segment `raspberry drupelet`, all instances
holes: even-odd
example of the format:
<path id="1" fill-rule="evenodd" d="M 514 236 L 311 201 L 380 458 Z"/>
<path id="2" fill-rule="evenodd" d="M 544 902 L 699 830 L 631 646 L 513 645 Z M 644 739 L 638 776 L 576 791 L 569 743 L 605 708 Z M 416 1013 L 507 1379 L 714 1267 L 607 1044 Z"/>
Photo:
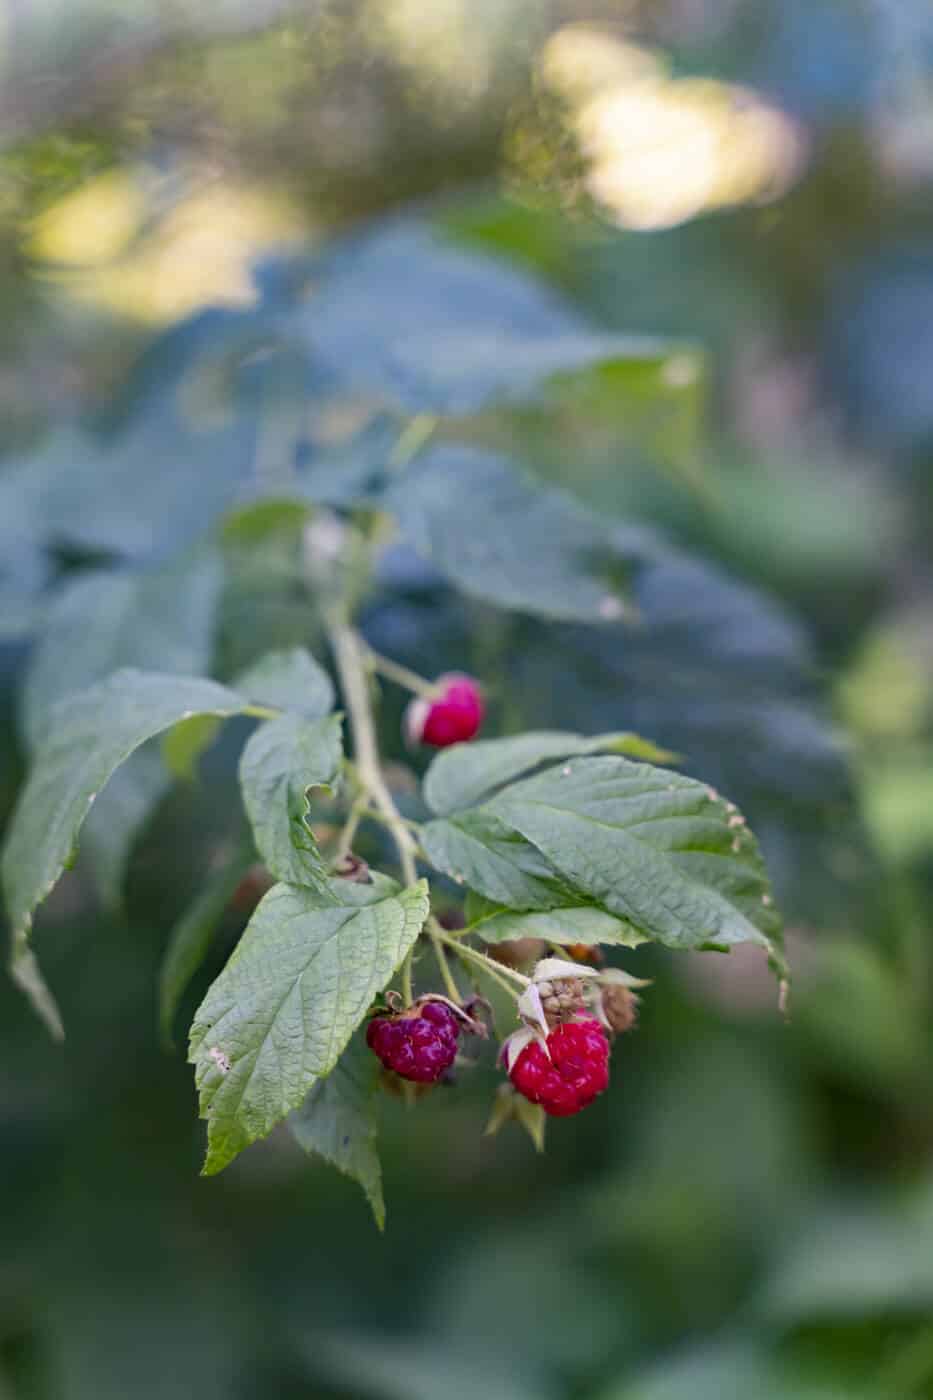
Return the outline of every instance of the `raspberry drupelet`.
<path id="1" fill-rule="evenodd" d="M 370 1020 L 366 1033 L 367 1043 L 386 1068 L 406 1079 L 421 1083 L 435 1082 L 451 1067 L 457 1054 L 460 1023 L 449 1007 L 440 1001 L 429 1000 L 398 1014 L 380 1014 Z"/>
<path id="2" fill-rule="evenodd" d="M 545 1048 L 539 1040 L 531 1041 L 518 1056 L 508 1073 L 513 1085 L 525 1098 L 541 1106 L 547 1114 L 557 1117 L 570 1116 L 585 1108 L 608 1087 L 609 1077 L 608 1065 L 610 1049 L 607 1038 L 598 1020 L 586 1018 L 559 1025 L 548 1034 Z"/>

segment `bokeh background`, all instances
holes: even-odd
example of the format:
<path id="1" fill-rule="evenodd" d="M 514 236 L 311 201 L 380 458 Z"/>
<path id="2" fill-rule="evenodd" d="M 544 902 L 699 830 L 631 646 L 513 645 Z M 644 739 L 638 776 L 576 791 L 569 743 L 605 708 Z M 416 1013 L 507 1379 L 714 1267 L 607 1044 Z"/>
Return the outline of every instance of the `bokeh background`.
<path id="1" fill-rule="evenodd" d="M 374 253 L 359 268 L 359 349 L 445 316 L 453 330 L 474 311 L 425 257 L 412 223 L 541 278 L 597 327 L 674 337 L 664 372 L 565 385 L 546 413 L 515 409 L 478 418 L 470 430 L 657 544 L 659 562 L 638 587 L 638 622 L 608 629 L 558 626 L 460 598 L 422 560 L 391 552 L 364 622 L 374 645 L 425 672 L 473 668 L 494 694 L 490 733 L 543 723 L 587 731 L 629 726 L 684 754 L 686 766 L 740 800 L 763 840 L 788 914 L 796 983 L 788 1026 L 759 967 L 741 956 L 629 954 L 629 969 L 654 978 L 639 1032 L 616 1050 L 613 1091 L 577 1121 L 554 1125 L 544 1158 L 514 1129 L 481 1138 L 497 1073 L 490 1063 L 410 1110 L 387 1098 L 381 1118 L 389 1225 L 380 1237 L 357 1190 L 277 1134 L 209 1183 L 197 1177 L 202 1145 L 189 1069 L 159 1045 L 155 989 L 168 931 L 235 830 L 235 732 L 210 750 L 198 779 L 168 789 L 128 851 L 99 830 L 40 920 L 37 943 L 69 1031 L 55 1046 L 5 979 L 0 986 L 0 1392 L 4 1400 L 259 1400 L 474 1400 L 900 1400 L 933 1395 L 933 613 L 933 12 L 924 0 L 222 0 L 4 0 L 0 8 L 0 806 L 8 814 L 28 759 L 23 695 L 67 690 L 56 646 L 85 625 L 60 602 L 81 571 L 117 560 L 158 564 L 204 532 L 198 482 L 240 449 L 242 424 L 270 484 L 295 445 L 294 406 L 305 383 L 269 329 L 303 296 L 305 269 L 323 243 L 405 216 L 395 258 Z M 227 528 L 213 668 L 227 676 L 269 646 L 313 639 L 295 584 L 295 521 L 285 512 L 255 531 Z M 231 908 L 190 1006 L 243 927 L 243 909 Z M 408 765 L 396 734 L 402 696 L 387 697 L 385 747 Z M 126 860 L 125 896 L 105 895 Z"/>

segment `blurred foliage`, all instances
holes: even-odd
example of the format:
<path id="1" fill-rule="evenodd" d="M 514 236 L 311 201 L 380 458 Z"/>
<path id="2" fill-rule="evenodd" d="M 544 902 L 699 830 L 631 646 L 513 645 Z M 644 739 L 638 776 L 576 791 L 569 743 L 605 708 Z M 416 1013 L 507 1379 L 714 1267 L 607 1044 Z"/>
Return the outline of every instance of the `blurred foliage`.
<path id="1" fill-rule="evenodd" d="M 616 1051 L 614 1093 L 550 1136 L 542 1159 L 514 1128 L 484 1144 L 493 1065 L 412 1110 L 386 1097 L 380 1115 L 389 1229 L 377 1239 L 354 1188 L 279 1135 L 210 1184 L 197 1181 L 200 1144 L 188 1069 L 160 1049 L 155 987 L 169 933 L 241 836 L 234 784 L 236 734 L 193 735 L 186 782 L 159 781 L 141 807 L 103 824 L 119 848 L 93 843 L 48 906 L 37 943 L 70 1029 L 64 1049 L 49 1045 L 5 980 L 0 986 L 3 1248 L 0 1252 L 0 1396 L 26 1400 L 273 1396 L 340 1400 L 490 1393 L 505 1400 L 902 1400 L 933 1395 L 933 966 L 933 670 L 930 641 L 933 231 L 933 31 L 922 0 L 735 0 L 373 5 L 360 0 L 205 6 L 7 1 L 0 14 L 4 144 L 0 188 L 0 414 L 7 426 L 0 463 L 0 803 L 9 811 L 27 758 L 22 696 L 42 697 L 109 663 L 85 644 L 106 608 L 119 661 L 172 656 L 156 609 L 149 640 L 119 636 L 125 594 L 168 602 L 176 664 L 232 678 L 270 648 L 312 643 L 302 589 L 301 532 L 319 503 L 361 509 L 384 487 L 398 404 L 427 385 L 434 411 L 490 461 L 504 453 L 594 514 L 625 565 L 609 581 L 629 613 L 598 628 L 504 612 L 482 590 L 454 592 L 429 520 L 416 523 L 421 549 L 390 548 L 365 623 L 374 645 L 425 672 L 472 668 L 492 690 L 491 733 L 535 725 L 644 731 L 742 803 L 760 834 L 794 924 L 792 1022 L 781 1025 L 757 965 L 739 956 L 631 954 L 654 979 L 638 1033 Z M 585 158 L 535 60 L 557 28 L 582 22 L 671 60 L 668 73 L 747 86 L 800 126 L 807 159 L 783 197 L 646 233 L 607 225 L 585 184 Z M 557 377 L 540 403 L 500 403 L 500 388 L 522 368 L 522 332 L 675 338 L 672 356 Z M 467 401 L 451 400 L 445 335 L 475 328 Z M 245 920 L 239 907 L 226 912 L 184 1010 L 222 965 Z M 334 272 L 332 326 L 358 322 L 346 345 L 315 320 L 314 290 L 325 262 Z M 333 248 L 324 239 L 358 219 L 431 194 L 419 217 L 363 226 Z M 129 862 L 122 911 L 96 899 L 122 861 Z M 383 717 L 386 746 L 407 763 L 395 736 L 403 696 L 390 692 Z M 459 247 L 534 271 L 550 289 L 461 255 Z M 184 570 L 201 581 L 174 603 L 161 582 Z M 211 636 L 197 603 L 216 589 Z"/>

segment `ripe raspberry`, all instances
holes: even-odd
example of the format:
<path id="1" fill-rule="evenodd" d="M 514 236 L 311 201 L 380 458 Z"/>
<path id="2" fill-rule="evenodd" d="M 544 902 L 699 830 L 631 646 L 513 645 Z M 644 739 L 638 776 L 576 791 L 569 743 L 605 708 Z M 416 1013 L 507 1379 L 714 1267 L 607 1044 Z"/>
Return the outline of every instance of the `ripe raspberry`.
<path id="1" fill-rule="evenodd" d="M 383 1014 L 375 1016 L 369 1023 L 366 1033 L 367 1043 L 384 1065 L 403 1078 L 422 1083 L 437 1081 L 452 1064 L 457 1053 L 460 1024 L 454 1013 L 442 1002 L 428 1000 L 400 1014 Z"/>
<path id="2" fill-rule="evenodd" d="M 608 1085 L 609 1043 L 599 1023 L 591 1018 L 560 1025 L 547 1036 L 547 1050 L 537 1041 L 528 1044 L 513 1064 L 509 1076 L 516 1089 L 531 1102 L 539 1104 L 548 1115 L 560 1117 L 573 1115 L 590 1104 Z"/>
<path id="3" fill-rule="evenodd" d="M 440 748 L 474 738 L 481 726 L 485 715 L 485 708 L 479 684 L 469 676 L 457 673 L 448 673 L 438 677 L 437 684 L 441 689 L 440 695 L 434 700 L 419 696 L 411 701 L 405 713 L 404 725 L 408 742 L 413 745 L 419 743 Z"/>

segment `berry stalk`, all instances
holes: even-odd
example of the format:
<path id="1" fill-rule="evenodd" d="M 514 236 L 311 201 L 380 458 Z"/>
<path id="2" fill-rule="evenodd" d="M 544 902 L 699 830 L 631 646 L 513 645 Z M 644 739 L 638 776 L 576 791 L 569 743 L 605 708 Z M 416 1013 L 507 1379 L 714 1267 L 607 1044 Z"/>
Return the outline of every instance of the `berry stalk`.
<path id="1" fill-rule="evenodd" d="M 366 644 L 355 628 L 343 621 L 333 620 L 327 629 L 348 714 L 354 744 L 356 768 L 362 790 L 368 795 L 390 833 L 395 844 L 404 881 L 408 885 L 414 885 L 418 879 L 415 861 L 416 843 L 397 808 L 382 773 L 375 728 L 367 687 Z"/>

